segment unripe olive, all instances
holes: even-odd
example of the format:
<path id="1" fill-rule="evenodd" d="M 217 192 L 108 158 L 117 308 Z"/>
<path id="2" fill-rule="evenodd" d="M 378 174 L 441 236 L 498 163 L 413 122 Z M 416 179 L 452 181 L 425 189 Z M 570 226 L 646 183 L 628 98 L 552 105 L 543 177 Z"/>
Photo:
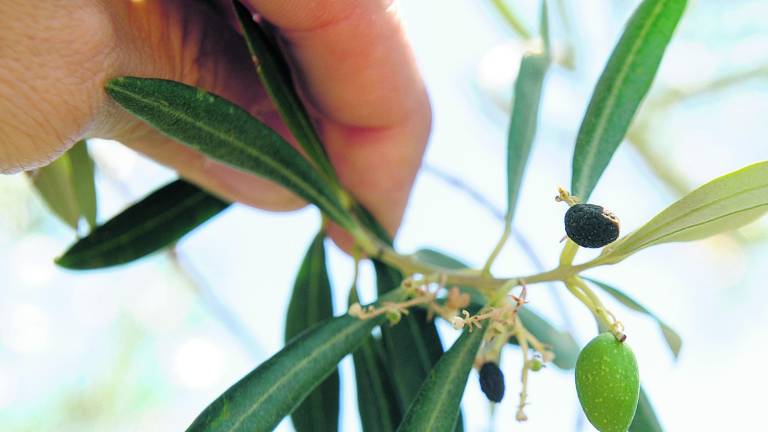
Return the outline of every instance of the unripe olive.
<path id="1" fill-rule="evenodd" d="M 639 376 L 636 358 L 628 345 L 617 340 L 613 334 L 607 332 L 599 335 L 590 341 L 579 354 L 575 370 L 576 387 L 580 403 L 587 418 L 599 432 L 626 432 L 634 417 L 639 398 Z"/>
<path id="2" fill-rule="evenodd" d="M 486 396 L 490 401 L 498 403 L 503 399 L 505 389 L 504 376 L 498 365 L 492 362 L 485 362 L 480 369 L 479 376 L 481 389 Z"/>
<path id="3" fill-rule="evenodd" d="M 529 366 L 530 370 L 534 372 L 537 372 L 541 370 L 543 366 L 543 364 L 541 360 L 537 358 L 535 358 L 530 361 Z"/>
<path id="4" fill-rule="evenodd" d="M 565 215 L 564 220 L 566 233 L 571 240 L 580 246 L 588 248 L 599 248 L 611 243 L 617 239 L 619 235 L 619 220 L 614 214 L 608 211 L 601 206 L 592 204 L 575 204 L 569 208 Z"/>

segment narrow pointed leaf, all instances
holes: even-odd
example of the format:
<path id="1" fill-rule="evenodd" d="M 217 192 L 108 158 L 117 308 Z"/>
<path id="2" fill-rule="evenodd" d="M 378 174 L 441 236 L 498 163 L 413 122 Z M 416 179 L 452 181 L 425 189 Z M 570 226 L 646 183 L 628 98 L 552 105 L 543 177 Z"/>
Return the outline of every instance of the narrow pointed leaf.
<path id="1" fill-rule="evenodd" d="M 699 240 L 723 232 L 741 227 L 763 216 L 768 210 L 768 160 L 751 165 L 713 180 L 696 189 L 668 207 L 640 228 L 605 249 L 599 261 L 609 263 L 618 262 L 641 249 L 661 243 Z"/>
<path id="2" fill-rule="evenodd" d="M 393 432 L 401 420 L 402 416 L 394 387 L 387 368 L 382 341 L 370 335 L 353 354 L 353 358 L 356 378 L 358 407 L 361 421 L 364 432 Z"/>
<path id="3" fill-rule="evenodd" d="M 72 176 L 73 190 L 77 201 L 81 216 L 85 219 L 91 228 L 96 227 L 97 205 L 97 201 L 94 176 L 95 174 L 94 163 L 88 152 L 87 144 L 84 140 L 78 142 L 67 152 L 72 169 Z"/>
<path id="4" fill-rule="evenodd" d="M 540 20 L 539 29 L 542 41 L 544 55 L 551 61 L 552 57 L 551 46 L 550 34 L 549 27 L 549 16 L 548 9 L 547 0 L 541 0 Z"/>
<path id="5" fill-rule="evenodd" d="M 409 408 L 397 431 L 403 432 L 419 432 L 423 431 L 438 432 L 452 432 L 456 426 L 460 409 L 460 404 L 475 357 L 483 339 L 487 326 L 482 329 L 476 329 L 470 333 L 467 329 L 446 353 L 441 358 L 422 385 L 415 399 Z"/>
<path id="6" fill-rule="evenodd" d="M 49 209 L 62 221 L 74 229 L 77 229 L 79 218 L 80 220 L 80 208 L 73 188 L 72 177 L 72 168 L 69 161 L 69 157 L 66 153 L 50 164 L 31 173 L 30 177 L 35 188 L 38 192 Z"/>
<path id="7" fill-rule="evenodd" d="M 522 59 L 515 87 L 514 99 L 508 134 L 507 159 L 507 203 L 506 224 L 511 223 L 514 213 L 527 163 L 537 128 L 539 109 L 544 78 L 549 65 L 549 60 L 546 54 L 526 54 Z"/>
<path id="8" fill-rule="evenodd" d="M 369 335 L 353 354 L 353 360 L 355 372 L 358 406 L 363 432 L 393 432 L 401 421 L 402 416 L 393 380 L 386 364 L 383 344 L 380 338 Z M 349 304 L 358 302 L 356 288 L 350 291 Z"/>
<path id="9" fill-rule="evenodd" d="M 577 136 L 572 165 L 571 193 L 586 203 L 616 149 L 623 139 L 634 116 L 652 83 L 667 46 L 686 6 L 686 0 L 643 0 L 630 18 L 623 33 L 598 81 Z"/>
<path id="10" fill-rule="evenodd" d="M 256 66 L 257 72 L 262 84 L 277 108 L 281 117 L 293 135 L 309 157 L 318 167 L 326 177 L 336 182 L 335 172 L 328 160 L 324 149 L 313 124 L 294 86 L 289 67 L 280 49 L 269 36 L 265 28 L 253 20 L 253 16 L 249 10 L 238 1 L 234 1 L 234 5 L 237 17 L 249 50 Z"/>
<path id="11" fill-rule="evenodd" d="M 183 180 L 177 180 L 159 189 L 97 228 L 69 248 L 56 262 L 60 266 L 72 269 L 95 269 L 127 263 L 157 251 L 173 243 L 223 210 L 228 207 L 228 203 Z"/>
<path id="12" fill-rule="evenodd" d="M 528 307 L 524 307 L 519 312 L 519 317 L 531 334 L 543 343 L 549 346 L 555 355 L 554 364 L 561 369 L 574 369 L 580 348 L 573 337 L 567 332 L 559 330 Z M 467 265 L 456 259 L 441 252 L 429 249 L 423 249 L 416 252 L 415 256 L 425 262 L 447 268 L 456 269 L 468 268 Z M 459 287 L 470 295 L 472 304 L 469 309 L 480 309 L 487 301 L 484 296 L 472 288 Z M 511 338 L 510 343 L 516 344 L 516 340 Z"/>
<path id="13" fill-rule="evenodd" d="M 284 417 L 292 412 L 311 391 L 331 374 L 343 357 L 359 348 L 374 327 L 382 322 L 383 316 L 364 321 L 346 314 L 323 322 L 301 333 L 280 351 L 228 389 L 201 413 L 186 431 L 191 432 L 260 432 L 272 431 Z M 383 301 L 396 301 L 402 297 L 402 293 L 398 291 L 379 299 Z"/>
<path id="14" fill-rule="evenodd" d="M 641 386 L 638 406 L 633 420 L 628 430 L 630 432 L 663 432 L 663 429 L 655 413 L 649 398 Z"/>
<path id="15" fill-rule="evenodd" d="M 609 294 L 625 306 L 631 309 L 644 314 L 648 316 L 657 322 L 668 346 L 672 352 L 675 358 L 677 358 L 681 349 L 682 341 L 681 337 L 669 326 L 656 315 L 620 290 L 605 283 L 586 277 L 582 278 L 589 281 Z"/>
<path id="16" fill-rule="evenodd" d="M 408 315 L 403 316 L 399 323 L 393 326 L 386 325 L 382 327 L 382 338 L 384 345 L 387 364 L 391 371 L 402 410 L 405 411 L 412 401 L 430 370 L 443 354 L 443 349 L 434 322 L 428 322 L 426 312 L 422 310 L 413 309 Z M 396 270 L 378 261 L 374 261 L 377 278 L 377 284 L 379 296 L 400 286 L 403 276 Z"/>
<path id="17" fill-rule="evenodd" d="M 300 154 L 278 134 L 242 109 L 220 97 L 196 88 L 178 82 L 157 79 L 130 77 L 121 77 L 109 81 L 106 87 L 107 93 L 124 108 L 168 136 L 217 160 L 237 168 L 272 180 L 284 186 L 301 197 L 316 205 L 330 218 L 345 228 L 352 228 L 352 222 L 328 184 Z"/>
<path id="18" fill-rule="evenodd" d="M 326 265 L 326 258 L 324 242 L 325 233 L 321 231 L 312 242 L 301 265 L 293 290 L 287 313 L 285 339 L 286 343 L 305 330 L 321 322 L 333 317 L 332 292 Z M 291 415 L 292 422 L 297 432 L 326 431 L 338 431 L 340 373 L 335 369 L 321 384 L 310 393 Z"/>

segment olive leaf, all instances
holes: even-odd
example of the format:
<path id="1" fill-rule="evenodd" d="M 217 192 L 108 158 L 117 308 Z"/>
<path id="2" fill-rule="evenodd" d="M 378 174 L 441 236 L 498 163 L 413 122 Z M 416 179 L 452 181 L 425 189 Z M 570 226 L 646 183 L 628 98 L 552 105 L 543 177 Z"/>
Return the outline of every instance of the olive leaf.
<path id="1" fill-rule="evenodd" d="M 371 335 L 366 338 L 358 349 L 352 353 L 355 373 L 359 416 L 364 432 L 393 432 L 401 420 L 402 416 L 393 380 L 386 364 L 383 343 L 380 338 Z M 349 305 L 358 302 L 356 287 L 350 291 Z"/>
<path id="2" fill-rule="evenodd" d="M 402 422 L 397 430 L 401 432 L 419 431 L 444 432 L 452 432 L 456 427 L 459 415 L 460 404 L 473 363 L 488 326 L 484 326 L 482 329 L 466 330 L 443 356 L 435 366 L 421 386 L 415 399 L 406 413 Z"/>
<path id="3" fill-rule="evenodd" d="M 41 196 L 48 207 L 65 223 L 76 230 L 81 217 L 85 219 L 91 227 L 95 226 L 97 209 L 94 176 L 94 163 L 88 154 L 85 141 L 79 141 L 72 148 L 50 164 L 35 171 L 30 174 L 34 186 Z"/>
<path id="4" fill-rule="evenodd" d="M 272 431 L 284 417 L 292 412 L 308 394 L 330 375 L 344 356 L 356 350 L 370 334 L 373 328 L 382 322 L 383 316 L 362 320 L 346 314 L 323 322 L 303 332 L 294 338 L 280 351 L 232 386 L 207 407 L 186 431 L 191 432 L 251 432 Z M 397 301 L 403 297 L 402 291 L 398 290 L 380 298 L 380 302 Z"/>
<path id="5" fill-rule="evenodd" d="M 77 229 L 81 214 L 71 180 L 71 166 L 66 154 L 47 165 L 29 174 L 33 185 L 49 209 L 62 221 L 74 229 Z"/>
<path id="6" fill-rule="evenodd" d="M 549 65 L 549 60 L 547 54 L 526 54 L 522 59 L 515 87 L 513 106 L 508 133 L 507 152 L 507 209 L 505 219 L 505 224 L 510 224 L 513 218 L 516 205 L 537 127 L 543 81 Z"/>
<path id="7" fill-rule="evenodd" d="M 557 329 L 527 306 L 518 310 L 518 316 L 530 333 L 539 340 L 550 347 L 555 355 L 553 362 L 559 369 L 574 369 L 580 348 L 571 334 Z M 470 268 L 465 264 L 450 256 L 438 251 L 430 249 L 422 249 L 413 254 L 420 261 L 450 269 L 457 269 Z M 468 287 L 459 287 L 470 295 L 471 306 L 467 309 L 474 309 L 479 310 L 488 300 L 476 290 Z M 516 344 L 516 338 L 511 338 L 509 343 Z"/>
<path id="8" fill-rule="evenodd" d="M 699 240 L 719 233 L 738 228 L 756 220 L 768 211 L 768 161 L 762 161 L 715 179 L 699 187 L 668 207 L 637 230 L 622 238 L 605 249 L 597 261 L 603 263 L 615 263 L 646 247 L 662 243 Z"/>
<path id="9" fill-rule="evenodd" d="M 402 416 L 399 408 L 395 390 L 392 386 L 392 380 L 389 376 L 382 343 L 380 339 L 370 336 L 363 343 L 360 348 L 353 353 L 353 357 L 357 387 L 358 408 L 362 426 L 364 432 L 389 432 L 394 431 L 401 420 Z"/>
<path id="10" fill-rule="evenodd" d="M 550 62 L 552 58 L 551 45 L 551 41 L 549 27 L 549 16 L 548 9 L 547 0 L 541 0 L 541 6 L 539 20 L 539 30 L 542 41 L 543 53 Z"/>
<path id="11" fill-rule="evenodd" d="M 628 430 L 630 432 L 663 432 L 663 428 L 662 428 L 649 399 L 642 386 L 640 387 L 638 407 L 632 422 Z"/>
<path id="12" fill-rule="evenodd" d="M 281 117 L 292 134 L 305 151 L 310 160 L 314 162 L 322 173 L 337 186 L 335 172 L 327 158 L 326 154 L 315 128 L 294 86 L 289 66 L 280 49 L 270 37 L 265 28 L 254 21 L 252 13 L 238 1 L 234 1 L 235 12 L 246 43 L 256 66 L 257 72 L 262 84 L 274 103 Z"/>
<path id="13" fill-rule="evenodd" d="M 393 387 L 396 393 L 398 405 L 402 412 L 406 410 L 417 393 L 420 386 L 433 366 L 444 353 L 435 324 L 427 321 L 427 313 L 421 310 L 412 310 L 410 314 L 402 317 L 399 323 L 393 326 L 382 327 L 382 345 L 385 358 L 387 362 Z M 403 275 L 395 269 L 379 261 L 373 260 L 379 296 L 399 286 L 403 279 Z M 393 244 L 390 236 L 367 209 L 357 204 L 354 210 L 359 221 L 382 241 L 389 245 Z M 463 430 L 463 423 L 460 412 L 456 430 Z"/>
<path id="14" fill-rule="evenodd" d="M 97 227 L 86 236 L 78 241 L 56 260 L 56 264 L 71 269 L 95 269 L 127 263 L 159 250 L 173 243 L 229 206 L 228 203 L 183 180 L 177 180 L 160 188 L 103 224 Z"/>
<path id="15" fill-rule="evenodd" d="M 571 193 L 586 202 L 617 148 L 623 139 L 632 120 L 653 81 L 667 46 L 686 6 L 686 0 L 643 0 L 629 20 L 623 33 L 597 83 L 577 136 L 572 165 Z"/>
<path id="16" fill-rule="evenodd" d="M 87 144 L 85 140 L 81 140 L 72 147 L 67 153 L 72 169 L 72 176 L 73 190 L 82 216 L 91 228 L 96 227 L 97 207 L 97 201 L 95 185 L 95 170 L 94 163 L 88 152 Z"/>
<path id="17" fill-rule="evenodd" d="M 600 281 L 582 276 L 582 278 L 589 281 L 606 292 L 627 307 L 638 312 L 645 314 L 657 322 L 668 346 L 676 359 L 679 355 L 682 343 L 681 337 L 669 326 L 657 316 L 639 303 L 620 290 Z"/>
<path id="18" fill-rule="evenodd" d="M 402 412 L 408 408 L 417 394 L 422 383 L 443 354 L 443 348 L 434 322 L 428 322 L 426 311 L 414 309 L 407 315 L 403 316 L 396 325 L 382 327 L 382 339 L 388 366 L 391 373 Z M 378 292 L 381 295 L 399 286 L 403 279 L 402 273 L 378 261 L 374 261 L 374 267 L 376 272 Z"/>
<path id="19" fill-rule="evenodd" d="M 324 241 L 325 234 L 322 230 L 316 236 L 308 248 L 296 279 L 288 309 L 286 320 L 285 339 L 286 343 L 305 330 L 333 316 L 332 291 L 326 264 L 326 257 Z M 316 388 L 304 400 L 290 416 L 297 432 L 324 431 L 338 431 L 339 401 L 339 373 L 337 368 Z"/>
<path id="20" fill-rule="evenodd" d="M 275 181 L 317 206 L 331 219 L 348 229 L 353 226 L 352 220 L 329 185 L 299 153 L 277 133 L 236 105 L 218 96 L 179 82 L 151 78 L 121 77 L 110 80 L 106 86 L 107 93 L 124 108 L 168 136 L 213 158 L 240 169 Z"/>

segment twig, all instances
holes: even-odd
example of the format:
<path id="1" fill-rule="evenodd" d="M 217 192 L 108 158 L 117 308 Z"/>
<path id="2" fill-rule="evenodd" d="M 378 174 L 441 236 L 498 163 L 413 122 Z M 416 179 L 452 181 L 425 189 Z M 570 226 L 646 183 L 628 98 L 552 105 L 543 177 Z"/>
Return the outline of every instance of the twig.
<path id="1" fill-rule="evenodd" d="M 166 255 L 178 274 L 184 278 L 188 284 L 199 297 L 201 302 L 209 311 L 240 343 L 245 350 L 254 358 L 261 358 L 265 351 L 261 348 L 259 343 L 251 334 L 243 323 L 237 319 L 236 314 L 225 305 L 218 297 L 208 284 L 204 280 L 191 263 L 180 254 L 175 246 L 168 248 Z"/>
<path id="2" fill-rule="evenodd" d="M 423 171 L 442 181 L 446 184 L 464 193 L 470 198 L 490 213 L 498 220 L 503 223 L 505 217 L 504 212 L 494 205 L 489 199 L 466 183 L 460 178 L 446 171 L 431 164 L 427 163 L 423 167 Z M 532 245 L 525 234 L 513 226 L 512 229 L 512 236 L 523 252 L 526 255 L 536 271 L 541 272 L 545 271 L 545 265 L 534 249 Z M 566 328 L 569 332 L 573 332 L 574 325 L 570 315 L 563 301 L 555 284 L 547 284 L 549 293 L 556 306 Z"/>

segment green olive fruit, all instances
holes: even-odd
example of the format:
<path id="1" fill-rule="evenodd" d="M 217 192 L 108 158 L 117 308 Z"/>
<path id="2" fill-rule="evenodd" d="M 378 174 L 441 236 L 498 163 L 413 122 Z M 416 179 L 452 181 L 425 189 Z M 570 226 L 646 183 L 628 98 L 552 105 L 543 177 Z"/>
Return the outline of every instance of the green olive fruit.
<path id="1" fill-rule="evenodd" d="M 611 243 L 617 239 L 620 231 L 618 218 L 612 213 L 608 211 L 601 206 L 592 204 L 576 204 L 569 208 L 565 215 L 564 220 L 566 234 L 572 241 L 580 246 L 588 248 L 599 248 Z"/>
<path id="2" fill-rule="evenodd" d="M 537 358 L 533 358 L 535 359 L 530 360 L 529 365 L 530 370 L 534 372 L 537 372 L 541 370 L 543 366 L 543 364 L 541 360 Z"/>
<path id="3" fill-rule="evenodd" d="M 587 418 L 599 432 L 626 432 L 632 421 L 638 404 L 640 387 L 637 361 L 630 347 L 625 343 L 618 341 L 612 333 L 605 332 L 592 339 L 582 350 L 578 357 L 575 369 L 576 387 L 580 403 Z"/>

